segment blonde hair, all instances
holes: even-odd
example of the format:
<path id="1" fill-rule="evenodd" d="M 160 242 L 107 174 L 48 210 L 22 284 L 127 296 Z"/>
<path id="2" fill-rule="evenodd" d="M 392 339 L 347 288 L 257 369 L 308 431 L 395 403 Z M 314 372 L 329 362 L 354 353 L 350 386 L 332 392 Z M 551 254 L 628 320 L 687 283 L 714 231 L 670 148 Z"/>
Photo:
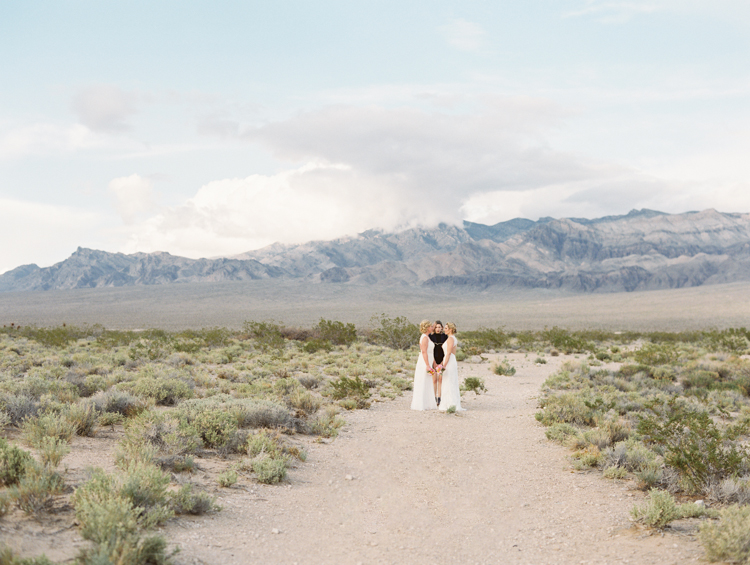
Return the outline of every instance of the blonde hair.
<path id="1" fill-rule="evenodd" d="M 449 329 L 454 335 L 456 333 L 457 329 L 455 324 L 451 322 L 447 322 L 444 327 L 445 329 Z"/>
<path id="2" fill-rule="evenodd" d="M 426 333 L 431 327 L 433 323 L 429 320 L 426 319 L 421 322 L 419 327 L 422 334 Z"/>

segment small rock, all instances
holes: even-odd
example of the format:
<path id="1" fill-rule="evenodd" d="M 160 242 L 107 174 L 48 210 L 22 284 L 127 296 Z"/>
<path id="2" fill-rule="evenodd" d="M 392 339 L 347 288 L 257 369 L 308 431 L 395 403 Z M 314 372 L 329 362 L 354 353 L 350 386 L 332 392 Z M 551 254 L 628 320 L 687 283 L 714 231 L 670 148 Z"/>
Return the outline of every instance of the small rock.
<path id="1" fill-rule="evenodd" d="M 280 530 L 277 528 L 273 528 L 271 531 L 272 534 L 280 534 Z"/>
<path id="2" fill-rule="evenodd" d="M 705 507 L 705 502 L 702 500 L 696 500 L 695 503 L 695 505 L 701 507 Z"/>
<path id="3" fill-rule="evenodd" d="M 350 474 L 348 474 L 345 476 L 345 480 L 349 481 L 353 480 L 354 477 Z"/>
<path id="4" fill-rule="evenodd" d="M 469 362 L 472 363 L 480 363 L 482 362 L 482 358 L 478 355 L 474 355 L 469 358 Z"/>

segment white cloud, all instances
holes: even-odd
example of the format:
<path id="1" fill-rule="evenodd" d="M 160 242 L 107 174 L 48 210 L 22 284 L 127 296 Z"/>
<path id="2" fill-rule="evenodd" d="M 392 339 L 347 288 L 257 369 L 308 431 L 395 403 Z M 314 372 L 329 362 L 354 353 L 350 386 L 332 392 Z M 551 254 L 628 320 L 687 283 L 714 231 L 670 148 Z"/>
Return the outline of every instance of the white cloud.
<path id="1" fill-rule="evenodd" d="M 450 45 L 459 50 L 468 52 L 477 51 L 482 47 L 486 33 L 484 29 L 479 24 L 462 19 L 456 19 L 447 24 L 438 28 Z"/>
<path id="2" fill-rule="evenodd" d="M 71 102 L 71 107 L 81 122 L 93 131 L 109 133 L 124 131 L 130 129 L 127 118 L 136 113 L 137 94 L 125 91 L 114 85 L 100 84 L 83 89 L 74 96 Z"/>
<path id="3" fill-rule="evenodd" d="M 750 16 L 750 5 L 744 0 L 637 0 L 623 1 L 601 0 L 584 0 L 574 2 L 577 7 L 564 13 L 562 17 L 592 17 L 603 23 L 625 23 L 637 16 L 647 15 L 665 12 L 674 13 L 702 14 L 723 19 L 729 19 L 734 23 L 741 21 L 747 23 Z"/>
<path id="4" fill-rule="evenodd" d="M 127 177 L 116 178 L 111 181 L 108 186 L 109 191 L 115 202 L 116 207 L 125 224 L 132 224 L 139 213 L 147 212 L 153 208 L 155 203 L 154 200 L 153 188 L 151 180 L 142 177 L 137 174 L 134 174 Z"/>
<path id="5" fill-rule="evenodd" d="M 71 152 L 81 149 L 86 149 L 100 145 L 100 140 L 87 128 L 79 124 L 64 126 L 48 123 L 37 123 L 11 129 L 0 136 L 0 159 L 17 159 L 29 155 L 42 155 Z"/>
<path id="6" fill-rule="evenodd" d="M 97 242 L 91 242 L 92 234 L 100 232 L 104 227 L 104 221 L 97 213 L 66 206 L 59 206 L 5 198 L 0 198 L 0 240 L 4 242 L 0 260 L 0 274 L 23 264 L 34 262 L 43 267 L 59 261 L 67 257 L 79 246 L 91 245 Z"/>

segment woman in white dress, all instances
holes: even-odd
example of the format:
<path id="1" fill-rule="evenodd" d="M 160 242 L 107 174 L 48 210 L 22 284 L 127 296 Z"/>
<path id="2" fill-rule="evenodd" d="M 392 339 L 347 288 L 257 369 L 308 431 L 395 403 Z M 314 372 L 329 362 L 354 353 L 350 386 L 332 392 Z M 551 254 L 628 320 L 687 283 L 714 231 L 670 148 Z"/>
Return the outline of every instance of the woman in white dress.
<path id="1" fill-rule="evenodd" d="M 413 397 L 411 405 L 411 409 L 416 410 L 428 410 L 437 408 L 437 404 L 435 398 L 432 378 L 427 369 L 432 367 L 434 359 L 434 345 L 428 336 L 432 332 L 433 324 L 428 320 L 423 320 L 420 325 L 420 329 L 421 335 L 419 343 L 420 347 L 420 353 L 416 366 L 413 387 Z"/>
<path id="2" fill-rule="evenodd" d="M 456 411 L 461 411 L 466 410 L 461 407 L 461 399 L 459 385 L 458 369 L 456 356 L 457 344 L 457 340 L 455 336 L 456 330 L 455 324 L 449 322 L 444 325 L 444 330 L 448 337 L 443 346 L 445 354 L 443 363 L 444 369 L 443 373 L 442 396 L 439 408 L 442 412 L 455 405 Z"/>

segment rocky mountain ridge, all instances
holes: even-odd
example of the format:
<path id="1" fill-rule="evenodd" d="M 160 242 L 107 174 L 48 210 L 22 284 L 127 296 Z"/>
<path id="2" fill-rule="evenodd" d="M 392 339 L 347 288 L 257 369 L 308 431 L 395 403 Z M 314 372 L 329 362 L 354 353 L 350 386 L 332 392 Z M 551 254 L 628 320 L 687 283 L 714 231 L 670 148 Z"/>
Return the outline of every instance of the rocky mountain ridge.
<path id="1" fill-rule="evenodd" d="M 461 227 L 443 224 L 433 228 L 415 228 L 395 233 L 371 230 L 352 237 L 294 245 L 277 244 L 231 257 L 211 259 L 190 259 L 163 253 L 138 253 L 130 255 L 78 248 L 68 259 L 47 268 L 27 264 L 0 275 L 0 291 L 41 290 L 262 279 L 301 279 L 316 283 L 443 286 L 448 285 L 481 290 L 488 287 L 555 288 L 583 292 L 631 291 L 682 287 L 750 280 L 750 214 L 730 214 L 709 210 L 679 214 L 667 214 L 650 210 L 635 210 L 626 215 L 592 219 L 576 218 L 531 220 L 519 218 L 490 226 L 467 222 Z"/>

